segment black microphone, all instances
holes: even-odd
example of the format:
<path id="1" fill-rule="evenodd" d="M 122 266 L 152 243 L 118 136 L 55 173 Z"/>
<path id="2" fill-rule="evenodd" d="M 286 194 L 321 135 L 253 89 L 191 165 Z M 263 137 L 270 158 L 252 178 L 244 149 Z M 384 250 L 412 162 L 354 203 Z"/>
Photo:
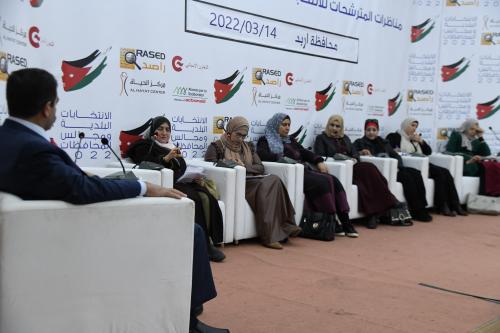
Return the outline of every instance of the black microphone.
<path id="1" fill-rule="evenodd" d="M 74 162 L 76 165 L 77 158 L 78 160 L 78 155 L 80 151 L 81 145 L 82 140 L 85 136 L 84 132 L 79 132 L 78 136 L 79 138 L 78 147 L 76 152 L 75 153 L 75 157 Z"/>
<path id="2" fill-rule="evenodd" d="M 104 137 L 100 139 L 102 144 L 107 146 L 119 162 L 122 168 L 122 170 L 123 174 L 119 173 L 115 173 L 107 176 L 104 178 L 115 179 L 123 179 L 138 180 L 138 179 L 134 174 L 132 171 L 126 172 L 123 164 L 120 158 L 119 157 L 109 144 L 109 140 Z"/>

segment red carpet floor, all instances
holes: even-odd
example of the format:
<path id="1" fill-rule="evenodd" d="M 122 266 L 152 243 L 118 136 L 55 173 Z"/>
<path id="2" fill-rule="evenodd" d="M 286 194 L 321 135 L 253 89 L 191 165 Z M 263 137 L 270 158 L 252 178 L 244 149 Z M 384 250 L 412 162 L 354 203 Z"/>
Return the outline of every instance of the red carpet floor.
<path id="1" fill-rule="evenodd" d="M 484 323 L 500 316 L 500 305 L 473 298 L 427 288 L 417 284 L 425 283 L 500 300 L 500 217 L 474 215 L 452 218 L 435 215 L 432 223 L 417 223 L 411 227 L 392 227 L 383 225 L 373 231 L 359 225 L 360 239 L 340 237 L 333 242 L 325 242 L 294 238 L 281 250 L 274 250 L 263 247 L 254 241 L 243 242 L 237 246 L 225 246 L 226 262 L 212 264 L 219 296 L 205 305 L 205 312 L 199 317 L 202 321 L 216 326 L 229 328 L 232 333 L 311 332 L 382 332 L 386 333 L 419 332 L 469 332 Z"/>

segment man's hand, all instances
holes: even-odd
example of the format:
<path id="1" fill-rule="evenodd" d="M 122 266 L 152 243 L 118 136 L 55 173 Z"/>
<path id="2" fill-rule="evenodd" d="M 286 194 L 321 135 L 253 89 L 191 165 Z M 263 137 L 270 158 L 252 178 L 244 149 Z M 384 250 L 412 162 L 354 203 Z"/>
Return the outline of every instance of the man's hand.
<path id="1" fill-rule="evenodd" d="M 187 196 L 186 194 L 173 188 L 166 188 L 153 184 L 149 182 L 145 182 L 147 187 L 146 191 L 145 196 L 150 197 L 168 197 L 173 198 L 180 199 Z"/>
<path id="2" fill-rule="evenodd" d="M 478 137 L 482 137 L 484 133 L 484 130 L 482 128 L 478 127 L 476 130 L 476 134 Z"/>

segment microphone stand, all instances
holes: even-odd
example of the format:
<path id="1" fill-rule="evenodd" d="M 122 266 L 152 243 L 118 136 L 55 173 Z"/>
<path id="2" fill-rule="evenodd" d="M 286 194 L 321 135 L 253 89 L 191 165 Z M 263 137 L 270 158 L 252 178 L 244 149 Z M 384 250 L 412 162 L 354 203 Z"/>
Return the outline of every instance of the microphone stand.
<path id="1" fill-rule="evenodd" d="M 76 164 L 76 162 L 78 159 L 78 155 L 80 151 L 82 139 L 86 136 L 85 135 L 83 132 L 79 132 L 78 137 L 79 135 L 79 139 L 77 151 L 75 153 L 74 163 Z"/>
<path id="2" fill-rule="evenodd" d="M 112 174 L 104 178 L 115 179 L 121 179 L 138 180 L 138 179 L 134 174 L 132 171 L 126 172 L 123 163 L 119 157 L 109 144 L 109 140 L 104 137 L 100 139 L 102 144 L 107 146 L 119 162 L 121 166 L 122 170 L 122 173 L 118 173 Z"/>

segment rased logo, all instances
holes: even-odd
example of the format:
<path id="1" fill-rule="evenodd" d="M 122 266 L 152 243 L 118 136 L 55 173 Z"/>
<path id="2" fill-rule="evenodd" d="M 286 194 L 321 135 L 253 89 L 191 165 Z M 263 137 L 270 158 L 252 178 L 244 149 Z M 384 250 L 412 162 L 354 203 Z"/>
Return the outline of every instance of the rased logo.
<path id="1" fill-rule="evenodd" d="M 226 102 L 232 98 L 236 94 L 240 88 L 243 82 L 244 76 L 238 69 L 232 75 L 226 78 L 222 79 L 216 79 L 214 82 L 214 89 L 215 103 L 220 104 Z M 235 85 L 235 83 L 238 76 L 239 79 Z"/>
<path id="2" fill-rule="evenodd" d="M 391 116 L 395 114 L 399 108 L 402 102 L 402 99 L 401 94 L 399 91 L 398 93 L 395 97 L 388 100 L 388 115 Z"/>
<path id="3" fill-rule="evenodd" d="M 427 36 L 433 29 L 435 25 L 435 22 L 431 19 L 429 18 L 420 24 L 411 27 L 411 43 L 415 43 L 421 40 Z"/>
<path id="4" fill-rule="evenodd" d="M 335 94 L 336 87 L 331 82 L 325 89 L 318 91 L 316 91 L 315 96 L 315 103 L 316 111 L 320 111 L 326 108 L 333 98 Z"/>
<path id="5" fill-rule="evenodd" d="M 477 119 L 479 120 L 488 118 L 494 115 L 500 108 L 500 95 L 488 102 L 484 103 L 478 103 L 476 106 L 476 111 Z"/>
<path id="6" fill-rule="evenodd" d="M 120 48 L 120 68 L 135 70 L 134 69 L 142 70 L 143 69 L 138 63 L 138 58 L 146 58 L 156 60 L 160 60 L 160 65 L 153 64 L 149 64 L 143 63 L 143 66 L 147 67 L 144 69 L 159 70 L 164 72 L 164 68 L 162 60 L 166 59 L 165 53 L 157 51 L 136 49 L 132 48 Z"/>
<path id="7" fill-rule="evenodd" d="M 70 61 L 63 60 L 62 62 L 61 69 L 63 73 L 62 78 L 64 91 L 72 91 L 81 89 L 88 85 L 98 77 L 106 66 L 107 54 L 111 47 L 102 54 L 99 50 L 96 50 L 86 57 L 81 59 Z"/>
<path id="8" fill-rule="evenodd" d="M 470 62 L 470 60 L 469 60 L 464 57 L 463 56 L 460 60 L 452 64 L 448 65 L 443 65 L 441 68 L 441 73 L 442 81 L 445 82 L 451 81 L 455 79 L 465 72 L 469 66 Z"/>

